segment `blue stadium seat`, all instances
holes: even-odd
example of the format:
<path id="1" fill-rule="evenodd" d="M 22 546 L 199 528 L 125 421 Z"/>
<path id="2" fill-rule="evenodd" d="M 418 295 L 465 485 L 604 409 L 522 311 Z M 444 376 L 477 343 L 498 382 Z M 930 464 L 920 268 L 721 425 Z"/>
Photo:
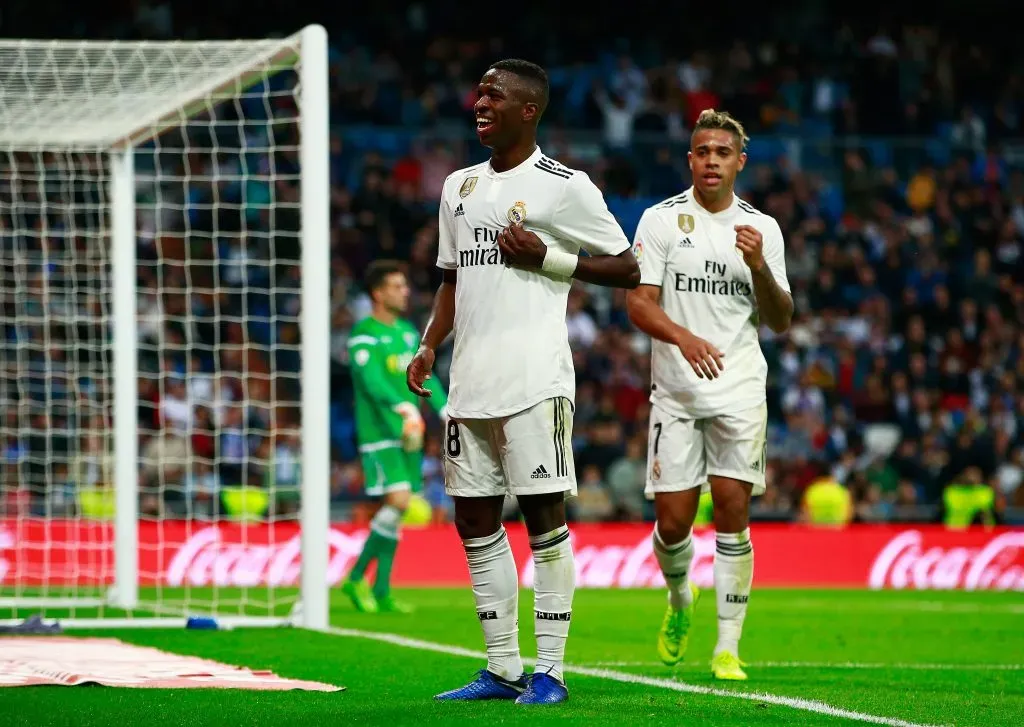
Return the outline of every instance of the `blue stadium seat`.
<path id="1" fill-rule="evenodd" d="M 616 218 L 628 238 L 632 240 L 641 216 L 645 209 L 657 201 L 649 198 L 636 198 L 608 197 L 608 203 L 609 209 Z"/>
<path id="2" fill-rule="evenodd" d="M 833 133 L 833 125 L 829 120 L 818 118 L 809 118 L 802 120 L 800 128 L 801 140 L 811 140 L 830 139 Z"/>
<path id="3" fill-rule="evenodd" d="M 375 131 L 371 128 L 360 126 L 352 126 L 346 128 L 344 136 L 345 143 L 354 148 L 365 151 L 373 148 L 373 139 L 375 135 Z"/>
<path id="4" fill-rule="evenodd" d="M 861 144 L 867 151 L 870 162 L 876 166 L 883 167 L 891 166 L 893 162 L 893 151 L 892 147 L 886 140 L 878 139 L 861 139 Z"/>
<path id="5" fill-rule="evenodd" d="M 349 412 L 351 406 L 341 403 L 332 403 L 330 409 L 330 435 L 332 447 L 340 452 L 343 459 L 348 460 L 356 459 L 357 454 L 355 443 L 355 423 Z"/>
<path id="6" fill-rule="evenodd" d="M 835 223 L 842 217 L 844 210 L 844 200 L 841 186 L 838 184 L 831 184 L 822 188 L 819 199 L 823 214 L 827 217 L 830 222 Z"/>
<path id="7" fill-rule="evenodd" d="M 786 145 L 784 140 L 779 138 L 753 138 L 747 146 L 748 163 L 773 163 L 781 156 L 785 155 L 787 151 Z"/>
<path id="8" fill-rule="evenodd" d="M 405 154 L 410 145 L 409 135 L 402 131 L 389 131 L 379 130 L 375 134 L 371 144 L 372 148 L 387 157 L 392 157 L 396 158 Z"/>
<path id="9" fill-rule="evenodd" d="M 928 159 L 937 166 L 946 166 L 951 162 L 952 154 L 950 145 L 944 138 L 933 138 L 927 140 L 925 146 Z"/>

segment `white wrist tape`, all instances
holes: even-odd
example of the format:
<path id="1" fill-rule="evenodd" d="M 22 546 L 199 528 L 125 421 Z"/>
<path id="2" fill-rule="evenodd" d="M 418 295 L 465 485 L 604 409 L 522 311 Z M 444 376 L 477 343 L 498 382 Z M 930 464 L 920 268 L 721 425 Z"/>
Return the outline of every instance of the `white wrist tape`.
<path id="1" fill-rule="evenodd" d="M 567 278 L 571 278 L 577 267 L 580 256 L 554 249 L 549 247 L 546 252 L 541 269 L 544 271 Z"/>

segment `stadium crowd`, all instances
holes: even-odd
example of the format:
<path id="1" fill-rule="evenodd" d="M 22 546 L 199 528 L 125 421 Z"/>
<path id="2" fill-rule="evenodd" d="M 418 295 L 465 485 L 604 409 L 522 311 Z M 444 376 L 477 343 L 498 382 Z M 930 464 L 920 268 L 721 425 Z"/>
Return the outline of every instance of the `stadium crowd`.
<path id="1" fill-rule="evenodd" d="M 378 9 L 332 33 L 332 385 L 333 497 L 339 513 L 349 515 L 362 487 L 354 440 L 346 343 L 349 329 L 370 307 L 359 277 L 369 261 L 383 256 L 407 261 L 414 291 L 410 318 L 422 326 L 436 284 L 436 204 L 447 173 L 486 157 L 468 134 L 474 83 L 491 58 L 533 51 L 551 70 L 553 101 L 544 152 L 598 180 L 628 235 L 645 206 L 688 186 L 685 155 L 689 124 L 704 107 L 727 108 L 747 123 L 754 140 L 739 186 L 746 201 L 778 219 L 786 236 L 786 262 L 798 312 L 789 334 L 762 337 L 770 368 L 768 493 L 754 505 L 754 516 L 767 519 L 799 518 L 803 493 L 823 477 L 849 491 L 857 520 L 937 519 L 949 484 L 990 486 L 1000 518 L 1024 506 L 1024 337 L 1024 80 L 1019 56 L 1004 56 L 999 43 L 973 45 L 939 25 L 891 23 L 841 24 L 822 34 L 819 15 L 785 17 L 788 42 L 768 42 L 755 35 L 681 54 L 667 40 L 588 53 L 586 18 L 575 30 L 544 15 L 560 43 L 533 30 L 515 47 L 496 39 L 463 41 L 440 8 L 412 3 L 401 22 L 383 26 Z M 296 252 L 281 242 L 256 250 L 211 221 L 192 220 L 181 266 L 166 247 L 140 237 L 141 288 L 163 287 L 164 296 L 142 295 L 141 332 L 147 350 L 140 385 L 145 511 L 213 511 L 227 484 L 293 490 L 299 482 L 295 403 L 297 399 Z M 52 406 L 28 407 L 34 391 L 18 378 L 28 367 L 41 376 L 42 405 L 52 401 L 68 349 L 86 333 L 40 326 L 57 277 L 42 275 L 58 249 L 15 234 L 32 217 L 3 218 L 3 376 L 0 380 L 4 466 L 0 489 L 30 492 L 29 505 L 56 512 L 58 480 L 72 490 L 104 481 L 100 424 L 81 427 L 82 406 L 71 406 L 56 427 Z M 581 490 L 571 509 L 578 520 L 639 519 L 652 515 L 643 498 L 650 344 L 628 324 L 622 292 L 577 284 L 570 296 L 567 322 L 578 374 L 574 448 Z M 183 35 L 198 9 L 171 12 L 169 3 L 145 2 L 119 37 Z M 427 440 L 424 493 L 441 519 L 451 511 L 443 487 L 437 436 Z M 185 268 L 204 260 L 224 288 L 215 295 L 198 289 Z M 65 294 L 84 312 L 99 311 L 94 292 L 70 285 Z M 67 466 L 59 472 L 39 468 L 57 451 Z M 15 253 L 36 257 L 36 266 L 14 270 Z M 294 202 L 295 188 L 286 180 L 272 193 Z M 253 309 L 252 289 L 271 289 Z M 71 386 L 82 401 L 103 397 Z M 11 292 L 12 281 L 39 283 Z M 285 510 L 295 506 L 291 496 L 277 499 Z M 525 9 L 521 27 L 537 27 Z M 213 245 L 196 246 L 201 230 Z M 75 279 L 103 279 L 96 271 Z"/>

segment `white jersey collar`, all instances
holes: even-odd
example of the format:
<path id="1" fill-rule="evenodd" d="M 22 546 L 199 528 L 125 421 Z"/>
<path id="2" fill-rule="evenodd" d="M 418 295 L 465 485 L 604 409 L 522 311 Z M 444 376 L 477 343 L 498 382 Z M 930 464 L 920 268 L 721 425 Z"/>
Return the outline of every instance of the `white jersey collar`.
<path id="1" fill-rule="evenodd" d="M 503 179 L 515 176 L 527 170 L 539 161 L 543 154 L 541 149 L 538 145 L 532 154 L 525 160 L 517 166 L 503 172 L 496 172 L 491 166 L 490 160 L 486 163 L 485 170 L 487 175 L 492 178 L 499 179 Z"/>
<path id="2" fill-rule="evenodd" d="M 732 200 L 730 206 L 725 209 L 718 212 L 712 212 L 703 207 L 696 199 L 695 191 L 693 185 L 685 192 L 693 201 L 694 205 L 701 214 L 706 215 L 714 219 L 718 219 L 727 218 L 736 212 L 738 207 L 739 199 L 738 195 L 734 191 Z"/>

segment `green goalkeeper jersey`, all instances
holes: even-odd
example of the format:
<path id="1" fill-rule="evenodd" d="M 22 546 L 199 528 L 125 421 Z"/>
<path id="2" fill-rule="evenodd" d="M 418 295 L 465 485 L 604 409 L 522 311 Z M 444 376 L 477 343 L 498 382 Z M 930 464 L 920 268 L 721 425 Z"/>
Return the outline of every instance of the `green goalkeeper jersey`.
<path id="1" fill-rule="evenodd" d="M 388 442 L 399 442 L 402 437 L 402 417 L 394 411 L 396 405 L 408 402 L 419 405 L 420 398 L 408 390 L 406 383 L 406 370 L 419 346 L 419 332 L 407 321 L 400 319 L 389 325 L 370 316 L 360 321 L 352 329 L 348 343 L 349 360 L 354 384 L 354 401 L 357 441 L 360 447 Z M 447 403 L 447 396 L 436 377 L 431 377 L 424 386 L 433 393 L 428 400 L 436 412 L 440 413 Z"/>

